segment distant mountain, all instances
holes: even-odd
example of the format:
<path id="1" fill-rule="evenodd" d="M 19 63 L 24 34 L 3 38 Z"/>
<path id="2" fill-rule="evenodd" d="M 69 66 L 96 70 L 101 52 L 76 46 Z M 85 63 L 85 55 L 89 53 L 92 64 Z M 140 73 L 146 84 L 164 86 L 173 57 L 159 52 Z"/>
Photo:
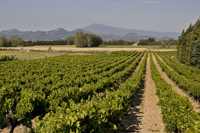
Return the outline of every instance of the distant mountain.
<path id="1" fill-rule="evenodd" d="M 74 36 L 77 31 L 83 31 L 85 33 L 92 33 L 83 29 L 78 29 L 71 31 L 66 31 L 66 30 L 62 28 L 59 28 L 54 30 L 48 31 L 20 31 L 16 29 L 6 30 L 0 32 L 0 36 L 8 36 L 10 37 L 12 35 L 17 35 L 24 40 L 30 40 L 34 41 L 41 40 L 61 40 L 65 39 L 69 36 Z"/>
<path id="2" fill-rule="evenodd" d="M 94 34 L 99 35 L 103 38 L 102 39 L 107 41 L 110 40 L 115 39 L 117 40 L 122 39 L 126 41 L 138 41 L 141 39 L 146 39 L 150 37 L 154 37 L 157 40 L 170 40 L 168 39 L 173 38 L 177 39 L 181 34 L 182 33 L 164 32 L 158 32 L 150 31 L 138 30 L 130 29 L 118 28 L 104 25 L 95 23 L 91 25 L 82 29 L 77 29 L 70 31 L 66 31 L 66 30 L 62 28 L 54 29 L 56 30 L 44 31 L 19 31 L 18 29 L 4 30 L 0 32 L 0 36 L 6 36 L 17 35 L 24 40 L 30 40 L 34 41 L 41 40 L 61 40 L 65 39 L 70 36 L 74 36 L 77 31 L 81 31 L 85 33 L 90 33 Z"/>
<path id="3" fill-rule="evenodd" d="M 82 29 L 78 28 L 80 29 L 76 29 L 70 32 L 70 36 L 75 36 L 75 33 L 78 31 L 82 31 L 84 33 L 89 33 L 94 34 L 92 32 Z"/>
<path id="4" fill-rule="evenodd" d="M 172 38 L 167 36 L 163 37 L 150 36 L 146 35 L 141 35 L 133 33 L 130 33 L 126 34 L 124 36 L 116 35 L 107 35 L 109 34 L 105 35 L 101 35 L 102 39 L 106 41 L 108 41 L 114 39 L 119 40 L 121 39 L 127 41 L 138 41 L 142 39 L 148 39 L 150 37 L 154 37 L 156 41 L 162 41 L 171 39 Z"/>
<path id="5" fill-rule="evenodd" d="M 147 36 L 145 36 L 133 33 L 130 33 L 126 34 L 124 36 L 116 35 L 106 34 L 108 35 L 101 35 L 103 40 L 108 41 L 113 39 L 120 40 L 121 39 L 127 41 L 138 41 L 142 39 L 146 39 L 150 37 L 150 36 L 145 35 Z M 155 38 L 157 39 L 156 36 Z"/>
<path id="6" fill-rule="evenodd" d="M 93 32 L 95 34 L 102 35 L 106 35 L 110 34 L 111 35 L 115 35 L 124 36 L 126 34 L 130 33 L 134 33 L 145 36 L 152 36 L 161 37 L 166 36 L 177 39 L 181 34 L 182 33 L 168 32 L 158 32 L 152 31 L 138 30 L 132 29 L 118 28 L 110 26 L 108 26 L 100 24 L 95 23 L 93 24 L 88 26 L 82 29 L 86 29 L 85 30 Z"/>

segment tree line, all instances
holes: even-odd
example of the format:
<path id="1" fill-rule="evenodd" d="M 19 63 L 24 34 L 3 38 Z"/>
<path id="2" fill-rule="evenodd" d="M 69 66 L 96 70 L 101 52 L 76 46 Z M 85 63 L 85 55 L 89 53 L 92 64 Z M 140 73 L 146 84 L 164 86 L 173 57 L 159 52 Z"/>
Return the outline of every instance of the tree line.
<path id="1" fill-rule="evenodd" d="M 74 38 L 74 43 L 76 46 L 77 47 L 97 47 L 102 44 L 103 41 L 101 37 L 93 34 L 87 33 L 84 34 L 82 31 L 77 31 Z"/>
<path id="2" fill-rule="evenodd" d="M 135 43 L 134 41 L 131 42 L 125 41 L 121 39 L 119 40 L 113 39 L 109 41 L 103 41 L 102 45 L 131 45 Z"/>
<path id="3" fill-rule="evenodd" d="M 177 46 L 177 57 L 180 62 L 184 64 L 191 65 L 195 67 L 200 68 L 200 17 L 193 26 L 191 23 L 189 27 L 185 32 L 183 29 L 182 34 L 178 39 Z"/>
<path id="4" fill-rule="evenodd" d="M 125 41 L 121 39 L 119 40 L 113 39 L 109 41 L 103 41 L 101 36 L 100 38 L 100 36 L 88 33 L 85 33 L 85 34 L 81 31 L 77 31 L 75 35 L 76 36 L 70 36 L 68 37 L 64 40 L 52 40 L 54 41 L 42 40 L 35 41 L 27 40 L 28 41 L 23 40 L 17 35 L 12 35 L 11 37 L 1 36 L 0 37 L 0 47 L 11 47 L 24 46 L 28 46 L 45 45 L 74 45 L 77 47 L 97 47 L 100 45 L 131 45 L 135 43 L 134 41 L 131 42 Z"/>
<path id="5" fill-rule="evenodd" d="M 172 45 L 176 45 L 177 44 L 177 40 L 175 40 L 172 38 L 167 41 L 155 41 L 155 38 L 150 37 L 147 39 L 141 39 L 138 44 L 139 45 L 162 45 L 162 47 L 170 47 Z"/>
<path id="6" fill-rule="evenodd" d="M 15 47 L 21 45 L 22 41 L 22 39 L 17 35 L 12 35 L 11 37 L 1 36 L 0 37 L 0 47 L 13 47 L 11 46 Z"/>

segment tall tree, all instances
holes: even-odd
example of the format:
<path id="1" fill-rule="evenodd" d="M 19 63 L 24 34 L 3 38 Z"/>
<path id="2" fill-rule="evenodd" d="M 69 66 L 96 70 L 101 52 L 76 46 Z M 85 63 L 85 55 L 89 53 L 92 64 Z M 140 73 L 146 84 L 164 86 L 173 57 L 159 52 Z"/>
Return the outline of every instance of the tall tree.
<path id="1" fill-rule="evenodd" d="M 155 42 L 155 38 L 153 38 L 149 37 L 148 40 L 150 42 Z"/>
<path id="2" fill-rule="evenodd" d="M 5 36 L 1 36 L 0 39 L 0 46 L 2 47 L 6 47 L 10 46 L 10 43 L 9 38 L 8 38 Z M 12 44 L 11 43 L 11 45 L 12 45 Z"/>
<path id="3" fill-rule="evenodd" d="M 85 35 L 83 32 L 79 31 L 77 32 L 76 32 L 75 36 L 74 43 L 76 46 L 77 47 L 97 47 L 101 44 L 102 44 L 103 41 L 101 37 L 96 35 L 87 33 Z"/>
<path id="4" fill-rule="evenodd" d="M 77 47 L 86 47 L 87 46 L 87 42 L 86 37 L 82 31 L 77 31 L 75 35 L 74 43 L 76 46 Z"/>
<path id="5" fill-rule="evenodd" d="M 196 58 L 198 57 L 200 52 L 199 46 L 200 40 L 199 42 L 200 32 L 200 20 L 198 19 L 194 25 L 190 24 L 189 28 L 185 31 L 183 31 L 181 36 L 179 38 L 177 42 L 177 56 L 179 61 L 184 64 L 191 65 L 196 66 L 194 67 L 200 68 L 200 65 L 196 65 L 200 62 L 200 58 Z"/>
<path id="6" fill-rule="evenodd" d="M 74 38 L 74 36 L 70 36 L 65 40 L 67 41 L 67 45 L 73 45 L 74 43 L 75 36 Z"/>
<path id="7" fill-rule="evenodd" d="M 22 41 L 22 39 L 17 35 L 12 35 L 11 38 L 12 46 L 17 46 L 21 45 Z"/>

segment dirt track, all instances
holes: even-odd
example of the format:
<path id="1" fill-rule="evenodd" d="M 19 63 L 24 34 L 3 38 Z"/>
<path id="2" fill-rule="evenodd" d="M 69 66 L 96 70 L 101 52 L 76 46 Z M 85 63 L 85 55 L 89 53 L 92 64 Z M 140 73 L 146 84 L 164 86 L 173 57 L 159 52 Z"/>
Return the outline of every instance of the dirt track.
<path id="1" fill-rule="evenodd" d="M 62 50 L 69 51 L 146 51 L 144 50 L 148 51 L 150 49 L 144 48 L 84 48 L 68 47 L 60 47 L 52 46 L 52 50 L 59 51 L 64 51 Z M 35 50 L 49 50 L 47 49 L 51 46 L 35 46 L 31 47 L 9 47 L 12 49 L 27 49 L 32 50 L 30 49 Z M 151 51 L 176 51 L 176 49 L 151 49 Z"/>
<path id="2" fill-rule="evenodd" d="M 144 113 L 143 116 L 141 128 L 140 132 L 142 133 L 155 132 L 164 133 L 164 127 L 165 127 L 162 120 L 161 110 L 157 103 L 159 100 L 157 96 L 155 95 L 156 91 L 156 89 L 154 81 L 153 81 L 151 76 L 150 61 L 150 55 L 149 55 L 147 60 L 146 71 L 145 80 L 144 97 L 142 105 L 142 112 Z"/>
<path id="3" fill-rule="evenodd" d="M 159 106 L 157 104 L 158 100 L 159 100 L 157 96 L 155 95 L 156 91 L 155 83 L 153 81 L 151 77 L 150 62 L 150 60 L 149 55 L 147 59 L 146 70 L 145 79 L 144 84 L 140 89 L 135 98 L 131 101 L 132 106 L 129 111 L 125 114 L 121 116 L 122 123 L 123 124 L 117 128 L 119 128 L 117 132 L 115 133 L 131 133 L 135 132 L 139 133 L 139 132 L 143 133 L 147 133 L 154 132 L 164 133 L 164 127 L 165 127 L 162 120 L 161 110 Z"/>
<path id="4" fill-rule="evenodd" d="M 187 94 L 187 92 L 186 92 L 182 89 L 178 87 L 174 81 L 168 77 L 166 73 L 163 71 L 162 70 L 162 69 L 156 60 L 155 56 L 154 55 L 153 53 L 152 56 L 156 66 L 162 77 L 167 83 L 172 85 L 172 89 L 176 92 L 182 96 L 187 97 L 188 97 L 190 102 L 192 103 L 194 111 L 199 112 L 200 112 L 200 105 L 198 101 L 197 101 L 192 97 Z M 169 70 L 174 70 L 168 66 L 159 56 L 160 55 L 157 55 L 160 60 L 169 68 L 171 69 Z"/>

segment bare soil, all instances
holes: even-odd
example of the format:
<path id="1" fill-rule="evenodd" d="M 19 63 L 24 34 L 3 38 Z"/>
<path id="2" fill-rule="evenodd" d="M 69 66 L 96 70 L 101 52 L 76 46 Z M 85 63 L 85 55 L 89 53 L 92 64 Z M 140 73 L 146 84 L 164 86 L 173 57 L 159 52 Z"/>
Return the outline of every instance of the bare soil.
<path id="1" fill-rule="evenodd" d="M 68 47 L 60 47 L 52 46 L 52 50 L 59 51 L 64 51 L 62 50 L 69 51 L 144 51 L 146 50 L 147 52 L 148 48 L 98 48 L 100 47 L 94 48 L 84 48 Z M 30 47 L 8 47 L 11 49 L 20 49 L 24 48 L 22 49 L 37 50 L 49 50 L 47 49 L 51 46 L 34 46 Z M 176 51 L 176 49 L 152 49 L 152 51 Z"/>
<path id="2" fill-rule="evenodd" d="M 200 105 L 198 101 L 197 101 L 192 97 L 187 94 L 184 90 L 179 88 L 173 80 L 169 78 L 165 72 L 163 72 L 161 68 L 157 62 L 155 57 L 152 53 L 152 56 L 156 66 L 162 77 L 168 84 L 171 84 L 173 90 L 182 96 L 190 98 L 189 99 L 189 100 L 192 104 L 194 111 L 199 112 L 200 112 Z M 174 69 L 171 68 L 158 56 L 161 61 L 172 70 Z"/>
<path id="3" fill-rule="evenodd" d="M 155 83 L 153 81 L 151 77 L 150 63 L 150 59 L 148 55 L 148 57 L 146 66 L 146 70 L 144 83 L 141 87 L 135 98 L 131 101 L 132 106 L 129 111 L 121 116 L 122 124 L 118 127 L 118 131 L 115 132 L 118 133 L 125 133 L 123 132 L 130 133 L 135 132 L 148 133 L 153 132 L 164 133 L 164 125 L 162 119 L 161 110 L 157 103 L 159 100 L 157 96 L 155 95 L 156 91 Z"/>

